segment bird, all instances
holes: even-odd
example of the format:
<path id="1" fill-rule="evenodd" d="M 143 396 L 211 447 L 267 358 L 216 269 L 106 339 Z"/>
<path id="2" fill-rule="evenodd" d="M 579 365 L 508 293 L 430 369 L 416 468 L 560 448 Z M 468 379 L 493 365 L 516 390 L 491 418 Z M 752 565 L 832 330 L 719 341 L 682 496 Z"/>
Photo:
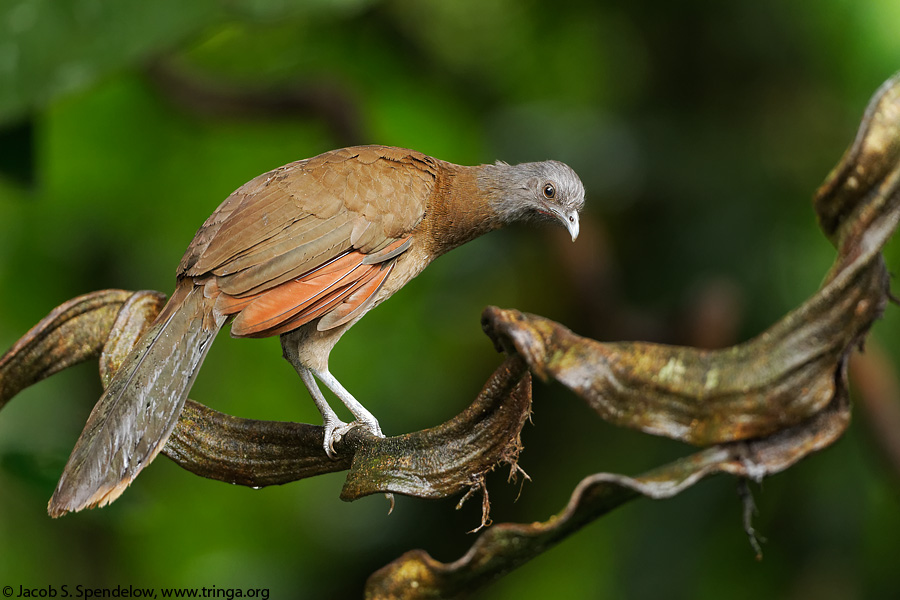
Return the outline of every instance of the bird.
<path id="1" fill-rule="evenodd" d="M 227 197 L 198 230 L 177 268 L 176 287 L 169 300 L 123 362 L 92 411 L 74 447 L 47 508 L 53 517 L 114 502 L 160 451 L 173 430 L 198 371 L 218 331 L 229 322 L 233 338 L 280 336 L 284 358 L 294 367 L 323 417 L 324 427 L 323 452 L 334 458 L 334 444 L 353 427 L 360 426 L 383 438 L 379 421 L 328 371 L 329 354 L 342 335 L 363 316 L 399 290 L 439 256 L 486 233 L 517 221 L 545 220 L 560 223 L 575 240 L 579 232 L 579 216 L 584 204 L 584 186 L 573 169 L 559 161 L 461 166 L 409 149 L 372 145 L 338 149 L 285 165 L 251 179 Z M 316 380 L 325 385 L 349 410 L 355 421 L 345 424 L 326 401 Z"/>

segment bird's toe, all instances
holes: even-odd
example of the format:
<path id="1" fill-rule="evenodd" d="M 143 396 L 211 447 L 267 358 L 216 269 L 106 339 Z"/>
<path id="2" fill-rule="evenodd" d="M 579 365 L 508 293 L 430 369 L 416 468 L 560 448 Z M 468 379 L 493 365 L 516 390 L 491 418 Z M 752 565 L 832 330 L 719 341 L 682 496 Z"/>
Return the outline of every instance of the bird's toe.
<path id="1" fill-rule="evenodd" d="M 339 443 L 345 435 L 355 428 L 359 427 L 363 428 L 376 437 L 385 438 L 377 421 L 372 422 L 357 420 L 349 423 L 345 423 L 341 421 L 325 423 L 325 432 L 323 446 L 325 451 L 329 458 L 336 459 L 338 454 L 334 448 L 334 444 Z"/>
<path id="2" fill-rule="evenodd" d="M 362 427 L 376 437 L 382 438 L 385 437 L 381 430 L 379 422 L 370 413 L 367 419 L 358 419 L 350 425 L 355 426 Z"/>
<path id="3" fill-rule="evenodd" d="M 324 424 L 325 431 L 323 443 L 324 450 L 328 457 L 332 459 L 337 459 L 337 453 L 334 448 L 334 444 L 340 442 L 344 434 L 352 428 L 353 424 L 348 424 L 341 421 L 331 421 Z"/>

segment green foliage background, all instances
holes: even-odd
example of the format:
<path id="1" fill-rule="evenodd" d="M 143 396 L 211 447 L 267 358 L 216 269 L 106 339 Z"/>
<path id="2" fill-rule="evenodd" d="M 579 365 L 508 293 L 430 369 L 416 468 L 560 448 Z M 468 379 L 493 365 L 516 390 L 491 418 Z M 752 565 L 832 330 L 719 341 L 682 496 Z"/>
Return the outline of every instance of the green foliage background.
<path id="1" fill-rule="evenodd" d="M 479 313 L 488 303 L 543 314 L 591 337 L 689 343 L 708 335 L 725 344 L 754 335 L 814 291 L 834 253 L 815 225 L 809 198 L 851 140 L 870 94 L 900 66 L 900 5 L 893 1 L 604 1 L 236 0 L 3 0 L 0 14 L 0 347 L 7 348 L 54 306 L 81 293 L 106 288 L 172 290 L 175 266 L 197 227 L 231 190 L 265 170 L 345 144 L 380 143 L 410 147 L 459 163 L 560 159 L 574 166 L 589 189 L 583 235 L 573 247 L 560 230 L 516 228 L 494 234 L 449 254 L 353 329 L 332 354 L 332 371 L 379 416 L 388 435 L 428 427 L 458 413 L 500 361 L 479 328 Z M 27 390 L 0 415 L 0 585 L 269 587 L 272 598 L 359 598 L 366 576 L 410 548 L 424 548 L 441 560 L 456 560 L 473 541 L 479 506 L 400 498 L 392 516 L 381 497 L 341 503 L 341 474 L 258 491 L 197 478 L 160 458 L 113 506 L 51 521 L 45 503 L 100 389 L 95 365 L 84 365 Z M 897 474 L 888 469 L 862 418 L 858 418 L 844 441 L 757 488 L 757 527 L 769 540 L 758 564 L 740 527 L 740 508 L 732 479 L 711 480 L 669 502 L 636 501 L 485 590 L 481 598 L 892 598 L 897 594 L 896 557 L 900 552 Z M 526 426 L 521 466 L 532 476 L 521 492 L 499 473 L 489 481 L 495 522 L 544 520 L 562 508 L 579 479 L 598 470 L 638 473 L 691 450 L 682 445 L 608 427 L 561 389 L 536 384 L 533 425 Z M 219 410 L 246 417 L 317 422 L 319 418 L 292 369 L 281 360 L 278 340 L 236 341 L 220 335 L 191 396 Z M 254 92 L 258 101 L 228 111 L 185 101 L 179 93 L 190 87 L 227 94 Z M 733 326 L 710 332 L 691 322 L 702 299 L 720 299 Z M 891 307 L 874 335 L 897 358 L 897 309 Z"/>

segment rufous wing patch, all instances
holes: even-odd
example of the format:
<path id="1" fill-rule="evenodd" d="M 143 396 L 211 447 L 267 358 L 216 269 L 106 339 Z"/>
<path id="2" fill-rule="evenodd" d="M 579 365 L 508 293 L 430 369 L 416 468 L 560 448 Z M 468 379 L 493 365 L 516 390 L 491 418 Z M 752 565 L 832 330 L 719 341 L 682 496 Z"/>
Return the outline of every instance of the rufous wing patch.
<path id="1" fill-rule="evenodd" d="M 331 296 L 336 291 L 351 285 L 365 273 L 358 272 L 364 256 L 358 252 L 349 252 L 301 278 L 293 279 L 250 297 L 250 303 L 243 303 L 241 298 L 236 298 L 230 303 L 226 300 L 222 302 L 221 309 L 225 314 L 237 314 L 231 328 L 232 335 L 236 337 L 263 336 L 271 335 L 268 331 L 293 318 L 313 305 Z"/>
<path id="2" fill-rule="evenodd" d="M 300 277 L 285 282 L 267 290 L 249 296 L 237 297 L 220 292 L 214 308 L 223 315 L 235 315 L 230 334 L 235 337 L 266 337 L 281 334 L 321 317 L 318 329 L 325 330 L 340 326 L 364 313 L 391 272 L 398 256 L 410 247 L 410 238 L 395 241 L 371 255 L 356 251 L 349 251 Z"/>
<path id="3" fill-rule="evenodd" d="M 317 325 L 317 330 L 324 331 L 338 327 L 352 320 L 365 312 L 374 300 L 377 292 L 381 287 L 393 268 L 395 261 L 380 263 L 379 268 L 375 269 L 376 272 L 349 294 L 342 298 L 342 302 L 336 306 L 321 318 Z"/>

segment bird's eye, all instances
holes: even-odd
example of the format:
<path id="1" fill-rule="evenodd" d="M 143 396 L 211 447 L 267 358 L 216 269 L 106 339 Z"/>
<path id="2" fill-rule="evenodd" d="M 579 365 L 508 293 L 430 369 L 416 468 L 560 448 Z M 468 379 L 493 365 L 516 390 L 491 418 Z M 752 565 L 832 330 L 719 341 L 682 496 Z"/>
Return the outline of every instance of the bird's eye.
<path id="1" fill-rule="evenodd" d="M 543 195 L 548 199 L 552 199 L 556 196 L 556 192 L 555 188 L 552 184 L 548 183 L 543 187 Z"/>

